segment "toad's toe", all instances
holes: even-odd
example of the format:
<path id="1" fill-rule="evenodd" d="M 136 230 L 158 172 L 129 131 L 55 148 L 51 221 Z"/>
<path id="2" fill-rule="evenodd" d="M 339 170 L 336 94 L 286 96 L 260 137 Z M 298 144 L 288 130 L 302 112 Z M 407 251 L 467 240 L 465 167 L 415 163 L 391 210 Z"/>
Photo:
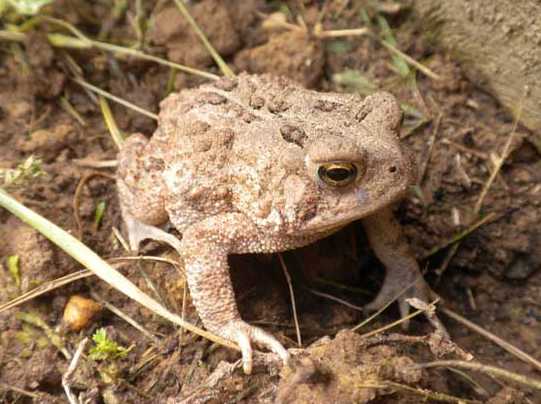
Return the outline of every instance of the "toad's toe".
<path id="1" fill-rule="evenodd" d="M 430 302 L 439 298 L 436 294 L 421 277 L 416 280 L 413 284 L 406 285 L 393 281 L 393 278 L 386 279 L 380 291 L 374 300 L 368 304 L 364 306 L 365 312 L 374 312 L 381 309 L 394 300 L 398 302 L 401 317 L 404 318 L 410 313 L 410 305 L 407 300 L 411 298 L 416 298 L 428 304 Z M 441 321 L 433 314 L 427 311 L 425 314 L 428 320 L 438 329 L 445 334 L 447 333 Z M 409 325 L 409 320 L 402 323 L 403 328 L 407 329 Z"/>
<path id="2" fill-rule="evenodd" d="M 139 251 L 139 246 L 142 241 L 148 239 L 155 240 L 167 244 L 176 250 L 181 255 L 181 243 L 179 239 L 173 235 L 168 233 L 160 228 L 142 223 L 127 213 L 124 217 L 128 234 L 128 241 L 131 250 L 135 252 Z"/>
<path id="3" fill-rule="evenodd" d="M 291 356 L 278 340 L 270 334 L 260 328 L 252 326 L 241 320 L 233 320 L 215 332 L 223 337 L 236 342 L 240 347 L 242 355 L 243 369 L 246 374 L 251 374 L 253 366 L 253 352 L 252 343 L 270 350 L 279 356 L 284 363 L 287 364 Z"/>

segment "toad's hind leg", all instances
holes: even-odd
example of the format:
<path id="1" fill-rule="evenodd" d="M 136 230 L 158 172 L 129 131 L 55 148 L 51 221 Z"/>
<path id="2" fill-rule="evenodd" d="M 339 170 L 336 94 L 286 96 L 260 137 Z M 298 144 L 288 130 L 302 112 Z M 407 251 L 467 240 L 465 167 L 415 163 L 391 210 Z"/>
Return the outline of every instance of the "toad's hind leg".
<path id="1" fill-rule="evenodd" d="M 158 227 L 168 222 L 168 218 L 164 203 L 164 186 L 161 176 L 163 165 L 157 152 L 149 153 L 145 150 L 148 146 L 148 141 L 144 135 L 136 134 L 129 137 L 124 143 L 118 156 L 117 187 L 122 215 L 128 235 L 129 246 L 132 251 L 138 251 L 140 243 L 146 239 L 150 239 L 163 242 L 171 246 L 180 253 L 180 240 Z"/>

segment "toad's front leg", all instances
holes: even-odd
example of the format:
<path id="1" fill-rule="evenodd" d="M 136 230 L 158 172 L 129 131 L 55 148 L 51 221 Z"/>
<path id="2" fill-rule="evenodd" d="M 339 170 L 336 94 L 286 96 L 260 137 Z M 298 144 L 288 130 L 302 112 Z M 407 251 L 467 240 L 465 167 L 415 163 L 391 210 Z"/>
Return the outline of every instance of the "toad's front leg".
<path id="1" fill-rule="evenodd" d="M 409 313 L 409 306 L 405 299 L 412 297 L 416 297 L 424 301 L 431 300 L 435 295 L 424 280 L 416 260 L 408 244 L 403 235 L 400 225 L 393 215 L 392 209 L 389 207 L 362 220 L 371 246 L 376 255 L 386 268 L 386 274 L 383 286 L 373 302 L 365 307 L 369 310 L 377 310 L 401 294 L 398 300 L 401 314 L 404 318 Z"/>
<path id="2" fill-rule="evenodd" d="M 182 242 L 182 252 L 186 270 L 187 280 L 193 302 L 205 327 L 210 331 L 237 343 L 242 350 L 243 366 L 245 373 L 251 373 L 252 367 L 252 342 L 269 349 L 279 355 L 284 362 L 288 361 L 289 355 L 286 349 L 273 336 L 259 328 L 250 325 L 241 319 L 236 303 L 231 281 L 227 259 L 228 253 L 245 252 L 255 249 L 249 245 L 257 240 L 257 230 L 254 225 L 241 214 L 225 214 L 209 218 L 194 225 L 184 232 Z"/>

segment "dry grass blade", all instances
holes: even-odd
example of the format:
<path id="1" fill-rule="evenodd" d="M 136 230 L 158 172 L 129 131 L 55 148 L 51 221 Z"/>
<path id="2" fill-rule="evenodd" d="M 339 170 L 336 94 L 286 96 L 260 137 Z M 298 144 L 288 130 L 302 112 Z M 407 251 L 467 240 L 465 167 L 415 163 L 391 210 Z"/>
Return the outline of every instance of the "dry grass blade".
<path id="1" fill-rule="evenodd" d="M 363 312 L 364 310 L 362 307 L 355 305 L 333 295 L 315 290 L 316 289 L 307 288 L 308 291 L 317 296 L 323 297 L 330 300 L 337 302 L 345 306 L 357 311 Z"/>
<path id="2" fill-rule="evenodd" d="M 116 168 L 118 164 L 117 160 L 97 160 L 86 158 L 82 158 L 80 159 L 72 159 L 71 161 L 76 165 L 80 167 L 87 168 L 101 169 L 102 168 Z"/>
<path id="3" fill-rule="evenodd" d="M 117 54 L 128 55 L 139 59 L 151 61 L 180 71 L 213 80 L 219 79 L 219 76 L 194 68 L 186 66 L 155 56 L 147 54 L 139 50 L 90 39 L 74 26 L 66 21 L 59 19 L 46 16 L 40 16 L 35 18 L 35 24 L 41 21 L 45 21 L 62 27 L 71 32 L 74 36 L 69 36 L 57 33 L 51 33 L 47 35 L 48 40 L 53 46 L 61 48 L 70 48 L 83 49 L 96 48 Z M 18 42 L 24 42 L 26 35 L 22 32 L 0 31 L 0 39 Z"/>
<path id="4" fill-rule="evenodd" d="M 539 371 L 541 371 L 541 362 L 537 360 L 530 355 L 511 344 L 461 316 L 448 308 L 441 308 L 440 310 L 445 314 L 461 324 L 483 336 L 513 355 L 536 368 Z"/>
<path id="5" fill-rule="evenodd" d="M 62 377 L 62 385 L 64 389 L 66 395 L 70 404 L 78 404 L 79 402 L 76 396 L 72 393 L 71 388 L 71 379 L 76 369 L 80 359 L 88 341 L 88 337 L 85 337 L 79 344 L 77 349 L 71 361 L 67 371 Z"/>
<path id="6" fill-rule="evenodd" d="M 64 96 L 60 98 L 60 106 L 78 122 L 81 126 L 86 127 L 88 124 L 75 108 L 73 106 L 65 96 Z"/>
<path id="7" fill-rule="evenodd" d="M 319 38 L 338 38 L 350 36 L 361 36 L 370 34 L 371 31 L 367 28 L 355 28 L 357 29 L 352 29 L 330 30 L 322 30 L 314 29 L 314 35 Z"/>
<path id="8" fill-rule="evenodd" d="M 422 185 L 426 176 L 428 166 L 432 158 L 433 150 L 436 142 L 436 138 L 439 132 L 440 127 L 443 115 L 439 113 L 435 121 L 433 130 L 428 142 L 428 149 L 426 153 L 426 157 L 423 162 L 419 170 L 418 183 L 420 185 Z"/>
<path id="9" fill-rule="evenodd" d="M 494 167 L 487 181 L 484 185 L 482 190 L 473 210 L 476 215 L 480 213 L 484 200 L 490 189 L 492 184 L 508 156 L 512 142 L 514 138 L 518 124 L 521 118 L 524 104 L 524 98 L 527 92 L 527 87 L 524 92 L 524 96 L 520 101 L 517 113 L 514 120 L 512 129 L 508 137 L 501 155 L 496 159 Z M 445 272 L 449 264 L 455 255 L 459 248 L 462 240 L 458 240 L 448 252 L 440 268 L 436 271 L 439 277 Z"/>
<path id="10" fill-rule="evenodd" d="M 440 361 L 436 361 L 414 365 L 421 368 L 446 367 L 452 367 L 476 371 L 515 382 L 541 391 L 541 380 L 531 378 L 493 366 L 486 365 L 476 362 L 470 362 L 454 360 L 442 360 Z"/>
<path id="11" fill-rule="evenodd" d="M 0 314 L 8 310 L 18 306 L 35 298 L 63 286 L 78 280 L 95 275 L 93 272 L 86 269 L 81 270 L 47 282 L 1 305 L 0 306 Z M 177 262 L 160 257 L 148 256 L 136 256 L 132 257 L 117 257 L 110 259 L 111 264 L 114 268 L 118 269 L 124 265 L 124 261 L 128 261 L 147 260 L 167 263 L 174 266 L 178 269 L 178 264 Z"/>
<path id="12" fill-rule="evenodd" d="M 432 79 L 437 81 L 442 80 L 441 76 L 440 76 L 408 55 L 404 53 L 392 45 L 383 40 L 378 40 L 385 48 L 394 53 L 400 57 L 406 62 L 410 65 L 414 67 L 428 77 Z"/>
<path id="13" fill-rule="evenodd" d="M 24 41 L 26 37 L 24 33 L 17 32 L 5 30 L 0 30 L 0 40 L 8 41 L 13 42 L 24 42 Z"/>
<path id="14" fill-rule="evenodd" d="M 29 397 L 34 399 L 39 400 L 44 397 L 41 396 L 43 395 L 37 393 L 18 388 L 19 387 L 7 385 L 2 383 L 0 383 L 0 392 L 3 392 L 12 391 L 21 395 Z M 38 402 L 40 401 L 35 401 Z"/>
<path id="15" fill-rule="evenodd" d="M 420 309 L 396 321 L 386 325 L 377 329 L 361 335 L 363 338 L 368 338 L 383 332 L 395 327 L 425 312 L 426 311 Z M 429 302 L 429 306 L 435 305 L 440 299 L 436 299 L 430 303 Z"/>
<path id="16" fill-rule="evenodd" d="M 291 278 L 284 260 L 282 254 L 278 253 L 279 260 L 287 282 L 289 290 L 292 306 L 294 320 L 296 332 L 297 340 L 298 348 L 302 347 L 302 339 L 298 320 L 297 313 L 295 297 L 292 285 Z"/>
<path id="17" fill-rule="evenodd" d="M 499 218 L 498 214 L 491 212 L 484 217 L 477 221 L 464 230 L 460 232 L 445 242 L 434 247 L 421 257 L 421 260 L 424 260 L 434 255 L 440 251 L 458 242 L 466 237 L 472 233 L 480 227 L 495 220 Z"/>
<path id="18" fill-rule="evenodd" d="M 524 100 L 522 99 L 519 105 L 518 109 L 517 114 L 514 120 L 512 129 L 509 135 L 505 144 L 502 152 L 500 156 L 495 159 L 494 166 L 489 177 L 489 178 L 485 184 L 475 205 L 474 210 L 475 213 L 479 213 L 483 204 L 484 200 L 494 181 L 497 175 L 501 169 L 508 156 L 510 152 L 510 148 L 515 136 L 518 123 L 522 115 Z"/>
<path id="19" fill-rule="evenodd" d="M 177 7 L 183 16 L 188 22 L 194 31 L 200 39 L 222 72 L 226 77 L 234 77 L 235 75 L 219 54 L 210 43 L 203 32 L 200 28 L 187 9 L 182 0 L 174 0 Z"/>
<path id="20" fill-rule="evenodd" d="M 390 381 L 382 381 L 379 383 L 358 385 L 359 388 L 370 388 L 387 389 L 402 390 L 423 397 L 425 403 L 428 400 L 433 400 L 439 402 L 443 402 L 461 404 L 481 404 L 481 401 L 465 399 L 449 395 L 444 393 L 436 392 L 425 389 L 416 388 L 403 384 Z"/>
<path id="21" fill-rule="evenodd" d="M 417 279 L 412 282 L 401 290 L 396 296 L 391 299 L 384 305 L 378 310 L 364 320 L 356 326 L 351 329 L 352 331 L 356 331 L 368 324 L 376 318 L 388 308 L 392 304 L 397 300 L 404 294 L 412 287 L 417 283 Z"/>
<path id="22" fill-rule="evenodd" d="M 153 342 L 157 343 L 159 340 L 157 337 L 147 330 L 135 320 L 127 314 L 122 311 L 112 304 L 106 301 L 100 296 L 96 292 L 91 292 L 91 297 L 97 301 L 106 308 L 117 316 L 125 321 L 136 329 Z"/>
<path id="23" fill-rule="evenodd" d="M 101 94 L 99 97 L 99 103 L 101 111 L 107 127 L 112 138 L 114 142 L 118 149 L 120 149 L 124 141 L 124 137 L 117 125 L 111 110 L 107 101 Z"/>
<path id="24" fill-rule="evenodd" d="M 1 305 L 0 306 L 0 313 L 4 312 L 10 309 L 20 305 L 37 297 L 65 285 L 84 278 L 95 275 L 90 271 L 85 269 L 66 275 L 62 277 L 45 283 L 13 299 Z"/>
<path id="25" fill-rule="evenodd" d="M 219 79 L 220 77 L 214 74 L 197 69 L 182 65 L 151 55 L 149 55 L 137 50 L 103 42 L 96 41 L 92 41 L 92 44 L 97 48 L 119 54 L 124 54 L 132 56 L 139 59 L 151 61 L 180 71 L 213 80 Z"/>
<path id="26" fill-rule="evenodd" d="M 0 205 L 26 223 L 38 231 L 80 263 L 92 271 L 100 278 L 119 291 L 153 312 L 178 325 L 196 334 L 227 347 L 238 350 L 238 346 L 230 341 L 203 330 L 183 320 L 178 316 L 165 308 L 156 301 L 145 294 L 133 283 L 103 260 L 93 251 L 74 237 L 53 223 L 23 205 L 13 198 L 6 192 L 0 189 Z"/>
<path id="27" fill-rule="evenodd" d="M 125 100 L 95 86 L 81 79 L 77 78 L 70 78 L 75 82 L 85 88 L 105 97 L 126 107 L 144 115 L 154 120 L 158 121 L 159 118 L 157 114 L 152 113 Z"/>

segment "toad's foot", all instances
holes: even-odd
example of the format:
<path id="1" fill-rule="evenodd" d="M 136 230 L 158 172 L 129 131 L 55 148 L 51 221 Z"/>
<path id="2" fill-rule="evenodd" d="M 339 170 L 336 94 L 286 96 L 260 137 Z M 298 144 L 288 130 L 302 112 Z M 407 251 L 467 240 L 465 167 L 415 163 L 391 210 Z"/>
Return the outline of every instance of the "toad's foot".
<path id="1" fill-rule="evenodd" d="M 397 299 L 401 316 L 406 317 L 409 313 L 409 305 L 406 299 L 417 298 L 428 303 L 439 297 L 431 290 L 419 273 L 419 278 L 408 284 L 403 284 L 401 277 L 396 277 L 390 273 L 386 278 L 378 294 L 375 299 L 363 308 L 368 312 L 374 312 L 381 309 L 391 302 Z"/>
<path id="2" fill-rule="evenodd" d="M 433 292 L 423 279 L 419 278 L 412 284 L 404 286 L 401 282 L 397 282 L 395 277 L 387 277 L 380 291 L 374 300 L 368 304 L 364 306 L 365 312 L 375 312 L 385 307 L 390 302 L 397 300 L 402 319 L 408 316 L 411 305 L 407 299 L 415 298 L 420 300 L 428 305 L 429 303 L 439 299 L 439 296 Z M 427 309 L 423 312 L 429 321 L 443 336 L 448 336 L 446 328 L 432 311 Z M 409 321 L 402 321 L 402 328 L 407 329 L 409 325 Z"/>
<path id="3" fill-rule="evenodd" d="M 215 331 L 219 335 L 238 344 L 241 350 L 242 356 L 243 369 L 246 374 L 251 374 L 253 366 L 253 353 L 252 342 L 261 347 L 268 349 L 278 355 L 285 365 L 290 359 L 289 353 L 277 339 L 265 331 L 257 327 L 251 325 L 239 319 L 233 320 Z"/>
<path id="4" fill-rule="evenodd" d="M 128 234 L 128 240 L 130 249 L 136 253 L 139 249 L 139 245 L 143 240 L 150 239 L 162 242 L 167 244 L 176 250 L 181 255 L 181 243 L 178 238 L 157 227 L 145 224 L 139 221 L 130 215 L 128 214 L 124 214 L 124 221 L 125 221 Z"/>

